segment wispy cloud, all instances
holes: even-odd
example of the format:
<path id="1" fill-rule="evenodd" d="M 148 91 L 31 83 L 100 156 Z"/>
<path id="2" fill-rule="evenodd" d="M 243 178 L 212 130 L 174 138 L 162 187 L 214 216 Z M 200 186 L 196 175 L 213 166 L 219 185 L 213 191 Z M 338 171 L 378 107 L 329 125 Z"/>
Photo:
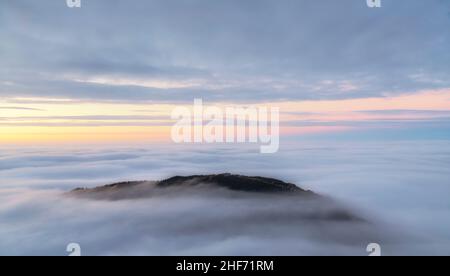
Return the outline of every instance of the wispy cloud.
<path id="1" fill-rule="evenodd" d="M 384 8 L 376 11 L 367 8 L 364 1 L 335 1 L 327 0 L 316 2 L 287 0 L 282 3 L 267 0 L 244 3 L 240 1 L 216 1 L 212 4 L 202 0 L 180 3 L 176 1 L 154 1 L 114 2 L 102 0 L 89 3 L 76 12 L 56 2 L 48 1 L 37 3 L 27 0 L 2 3 L 0 37 L 2 41 L 0 93 L 3 97 L 51 97 L 89 100 L 154 101 L 176 100 L 189 102 L 194 95 L 209 100 L 257 101 L 264 100 L 346 99 L 374 97 L 430 89 L 449 88 L 450 56 L 447 50 L 450 39 L 448 28 L 450 24 L 448 14 L 450 7 L 447 2 L 438 0 L 428 1 L 411 0 L 387 1 Z M 333 10 L 325 16 L 323 10 Z M 198 16 L 201 11 L 209 16 Z M 411 28 L 415 32 L 404 32 Z"/>
<path id="2" fill-rule="evenodd" d="M 15 106 L 5 107 L 0 106 L 0 110 L 10 110 L 27 111 L 44 111 L 46 110 L 36 108 L 24 107 L 19 107 Z"/>

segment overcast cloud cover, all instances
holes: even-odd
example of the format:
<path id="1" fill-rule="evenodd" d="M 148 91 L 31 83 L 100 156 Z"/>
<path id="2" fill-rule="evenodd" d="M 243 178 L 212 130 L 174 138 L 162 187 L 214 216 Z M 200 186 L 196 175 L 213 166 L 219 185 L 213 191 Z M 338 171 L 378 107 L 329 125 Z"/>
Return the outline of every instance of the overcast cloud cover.
<path id="1" fill-rule="evenodd" d="M 236 0 L 218 1 L 196 0 L 154 0 L 148 1 L 84 0 L 81 9 L 68 9 L 64 0 L 32 1 L 28 0 L 3 1 L 0 6 L 0 97 L 35 97 L 129 101 L 190 101 L 197 96 L 206 100 L 261 101 L 277 100 L 358 98 L 389 95 L 449 87 L 450 57 L 449 46 L 450 2 L 442 0 L 383 0 L 383 11 L 367 8 L 365 0 L 321 1 L 284 0 Z"/>
<path id="2" fill-rule="evenodd" d="M 370 242 L 381 242 L 385 254 L 450 254 L 450 207 L 449 200 L 450 154 L 448 142 L 422 142 L 350 143 L 325 143 L 297 146 L 266 159 L 253 148 L 224 148 L 152 147 L 113 149 L 5 149 L 0 152 L 0 177 L 2 181 L 0 192 L 0 254 L 41 254 L 64 255 L 65 246 L 70 242 L 80 242 L 85 254 L 105 255 L 116 254 L 161 254 L 166 255 L 201 254 L 237 255 L 334 254 L 365 254 L 365 246 Z M 168 176 L 226 172 L 277 177 L 334 198 L 354 212 L 369 220 L 371 224 L 320 226 L 316 224 L 285 221 L 274 223 L 272 214 L 281 211 L 286 217 L 303 211 L 302 203 L 288 200 L 256 204 L 254 199 L 231 201 L 201 193 L 193 197 L 158 198 L 116 202 L 67 199 L 61 194 L 77 187 L 93 187 L 123 180 L 162 179 Z M 237 223 L 247 216 L 246 223 Z M 238 155 L 241 162 L 234 161 Z M 225 227 L 210 227 L 218 224 Z"/>
<path id="3" fill-rule="evenodd" d="M 47 145 L 70 137 L 66 130 L 88 129 L 86 137 L 96 137 L 101 127 L 113 126 L 127 134 L 131 127 L 170 126 L 172 122 L 161 112 L 141 107 L 149 103 L 192 103 L 194 98 L 202 98 L 206 103 L 223 102 L 235 104 L 264 102 L 275 103 L 312 99 L 311 109 L 280 111 L 293 117 L 280 123 L 284 127 L 338 127 L 346 130 L 311 134 L 283 134 L 280 153 L 262 156 L 254 146 L 224 147 L 168 145 L 132 145 L 126 140 L 120 142 L 131 146 L 75 146 L 45 147 L 37 145 L 21 147 L 0 145 L 0 255 L 64 255 L 66 244 L 80 242 L 84 255 L 214 255 L 366 254 L 365 247 L 370 242 L 380 242 L 384 254 L 450 254 L 450 159 L 448 93 L 450 86 L 450 0 L 383 0 L 383 9 L 369 9 L 365 0 L 132 0 L 82 0 L 82 9 L 68 9 L 65 0 L 0 0 L 0 134 L 6 134 L 6 143 L 15 143 L 22 133 L 32 145 L 40 134 L 49 139 Z M 369 223 L 307 223 L 289 218 L 305 211 L 303 203 L 267 200 L 267 206 L 253 197 L 238 201 L 210 194 L 111 202 L 64 198 L 64 193 L 78 187 L 92 187 L 128 180 L 158 180 L 173 176 L 224 172 L 274 177 L 334 198 L 358 215 L 367 219 Z M 386 107 L 379 101 L 371 111 L 373 101 L 363 101 L 373 97 L 391 99 L 404 94 L 420 95 L 412 99 L 399 98 Z M 360 103 L 333 102 L 318 110 L 311 110 L 325 100 L 364 98 Z M 112 100 L 116 108 L 106 108 Z"/>

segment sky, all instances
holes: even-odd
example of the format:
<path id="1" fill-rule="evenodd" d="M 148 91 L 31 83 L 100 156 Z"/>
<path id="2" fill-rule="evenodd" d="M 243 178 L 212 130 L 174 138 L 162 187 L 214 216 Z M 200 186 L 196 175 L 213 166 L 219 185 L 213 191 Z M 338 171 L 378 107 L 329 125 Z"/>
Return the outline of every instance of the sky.
<path id="1" fill-rule="evenodd" d="M 450 2 L 441 0 L 384 0 L 381 9 L 367 8 L 366 1 L 352 0 L 337 1 L 259 0 L 236 1 L 174 0 L 152 1 L 84 0 L 80 9 L 69 9 L 63 0 L 32 1 L 28 0 L 1 0 L 0 16 L 0 144 L 30 144 L 130 142 L 170 142 L 171 112 L 178 105 L 192 105 L 195 98 L 202 98 L 205 104 L 280 106 L 283 136 L 309 137 L 322 134 L 344 136 L 349 139 L 366 139 L 374 133 L 386 132 L 385 139 L 448 139 L 450 111 Z"/>
<path id="2" fill-rule="evenodd" d="M 0 0 L 0 180 L 0 255 L 65 255 L 65 245 L 79 241 L 87 254 L 100 255 L 129 254 L 228 255 L 268 252 L 274 254 L 367 254 L 363 244 L 351 245 L 341 240 L 343 234 L 364 233 L 368 230 L 391 237 L 382 246 L 384 254 L 449 254 L 450 242 L 449 204 L 450 150 L 450 0 L 382 0 L 382 8 L 368 8 L 365 0 L 132 0 L 82 0 L 82 8 L 67 8 L 65 0 Z M 287 221 L 279 225 L 264 222 L 276 240 L 259 230 L 253 234 L 193 231 L 186 234 L 184 226 L 191 230 L 226 214 L 233 221 L 268 211 L 245 201 L 231 205 L 207 196 L 192 201 L 188 198 L 169 201 L 156 198 L 148 201 L 103 202 L 67 200 L 63 193 L 78 187 L 93 187 L 121 181 L 163 179 L 171 176 L 225 172 L 280 178 L 334 199 L 373 222 L 374 228 L 347 232 L 345 227 L 300 228 Z M 175 145 L 169 136 L 174 122 L 170 115 L 175 107 L 192 107 L 195 99 L 202 99 L 205 106 L 279 107 L 280 113 L 280 152 L 266 155 L 259 154 L 259 145 Z M 185 212 L 204 215 L 188 221 Z M 330 238 L 309 239 L 312 234 L 325 234 Z M 274 208 L 298 208 L 283 203 Z M 330 229 L 343 231 L 329 234 Z"/>

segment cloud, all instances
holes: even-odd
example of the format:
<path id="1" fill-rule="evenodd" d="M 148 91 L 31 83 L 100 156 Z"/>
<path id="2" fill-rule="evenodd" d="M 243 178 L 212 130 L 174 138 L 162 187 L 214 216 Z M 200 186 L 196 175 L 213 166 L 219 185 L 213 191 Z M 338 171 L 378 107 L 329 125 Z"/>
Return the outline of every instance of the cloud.
<path id="1" fill-rule="evenodd" d="M 383 142 L 295 143 L 272 156 L 261 156 L 256 148 L 247 147 L 177 146 L 102 148 L 7 148 L 0 152 L 0 176 L 2 183 L 0 190 L 0 254 L 36 254 L 64 255 L 66 245 L 71 242 L 81 243 L 84 254 L 101 255 L 127 254 L 134 255 L 221 255 L 352 254 L 365 255 L 365 245 L 372 242 L 381 242 L 384 254 L 448 254 L 450 246 L 448 186 L 450 155 L 448 142 Z M 176 175 L 185 175 L 226 172 L 276 177 L 331 197 L 373 222 L 370 226 L 333 223 L 325 227 L 289 219 L 302 213 L 308 207 L 299 202 L 289 200 L 246 198 L 245 200 L 201 192 L 192 195 L 176 197 L 158 196 L 150 199 L 117 201 L 95 201 L 66 198 L 63 193 L 77 187 L 90 187 L 128 180 L 154 180 Z M 321 205 L 312 209 L 327 208 Z M 239 153 L 239 163 L 235 158 Z"/>
<path id="2" fill-rule="evenodd" d="M 34 111 L 43 111 L 45 110 L 35 108 L 21 107 L 0 107 L 0 110 L 17 110 Z"/>
<path id="3" fill-rule="evenodd" d="M 364 252 L 366 240 L 381 239 L 372 225 L 363 222 L 332 220 L 326 218 L 331 209 L 324 203 L 312 202 L 267 196 L 232 195 L 226 196 L 203 190 L 193 190 L 191 195 L 178 192 L 171 196 L 155 195 L 145 200 L 121 201 L 93 201 L 69 199 L 53 191 L 6 191 L 1 193 L 0 216 L 7 224 L 0 230 L 1 244 L 0 254 L 31 254 L 64 255 L 65 246 L 72 241 L 81 245 L 85 255 L 110 255 L 114 254 L 147 255 L 223 255 L 227 254 L 250 255 L 270 255 L 275 253 L 292 255 L 305 254 L 357 254 Z M 33 233 L 25 242 L 24 237 Z"/>
<path id="4" fill-rule="evenodd" d="M 144 101 L 189 101 L 196 96 L 209 100 L 259 101 L 278 100 L 362 98 L 449 87 L 450 55 L 447 50 L 450 38 L 447 30 L 450 23 L 448 15 L 450 8 L 448 2 L 436 0 L 426 2 L 415 0 L 386 1 L 382 9 L 369 9 L 363 1 L 338 1 L 326 0 L 318 2 L 285 0 L 281 3 L 270 0 L 241 2 L 237 0 L 229 1 L 146 1 L 86 1 L 80 10 L 69 9 L 60 1 L 40 1 L 21 0 L 2 4 L 0 39 L 5 42 L 0 46 L 0 95 L 4 97 L 50 97 L 91 100 Z M 90 79 L 103 79 L 102 84 L 89 82 Z M 117 84 L 118 79 L 126 80 Z"/>
<path id="5" fill-rule="evenodd" d="M 0 126 L 48 126 L 57 127 L 80 126 L 84 127 L 107 126 L 171 126 L 174 122 L 169 116 L 143 115 L 80 115 L 78 116 L 24 116 L 4 117 L 0 117 Z"/>

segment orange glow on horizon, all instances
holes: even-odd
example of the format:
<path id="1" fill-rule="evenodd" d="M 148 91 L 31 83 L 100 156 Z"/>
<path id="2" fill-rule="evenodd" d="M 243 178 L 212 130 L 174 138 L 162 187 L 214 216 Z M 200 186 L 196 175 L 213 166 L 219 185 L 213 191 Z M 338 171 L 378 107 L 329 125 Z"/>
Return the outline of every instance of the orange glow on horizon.
<path id="1" fill-rule="evenodd" d="M 27 144 L 78 143 L 82 144 L 87 143 L 97 144 L 107 142 L 115 143 L 128 142 L 148 142 L 153 143 L 164 142 L 170 139 L 170 127 L 166 126 L 160 126 L 156 127 L 69 127 L 11 127 L 6 129 L 0 126 L 0 144 Z"/>
<path id="2" fill-rule="evenodd" d="M 113 142 L 171 142 L 170 134 L 172 125 L 170 117 L 173 109 L 179 105 L 173 104 L 141 104 L 125 103 L 81 102 L 68 100 L 22 99 L 18 100 L 10 99 L 0 101 L 0 144 L 104 143 Z M 349 130 L 353 128 L 340 126 L 342 121 L 357 121 L 361 122 L 375 120 L 429 119 L 441 116 L 437 114 L 407 114 L 359 113 L 363 111 L 402 110 L 445 111 L 450 111 L 450 89 L 444 89 L 390 97 L 340 100 L 275 102 L 246 105 L 255 106 L 279 107 L 281 112 L 281 135 L 323 133 Z M 205 101 L 204 106 L 212 105 L 224 107 L 243 104 L 219 103 Z M 308 122 L 309 126 L 289 126 L 285 123 L 294 122 Z M 316 122 L 331 122 L 330 126 L 313 125 Z M 182 105 L 191 108 L 193 103 Z"/>

